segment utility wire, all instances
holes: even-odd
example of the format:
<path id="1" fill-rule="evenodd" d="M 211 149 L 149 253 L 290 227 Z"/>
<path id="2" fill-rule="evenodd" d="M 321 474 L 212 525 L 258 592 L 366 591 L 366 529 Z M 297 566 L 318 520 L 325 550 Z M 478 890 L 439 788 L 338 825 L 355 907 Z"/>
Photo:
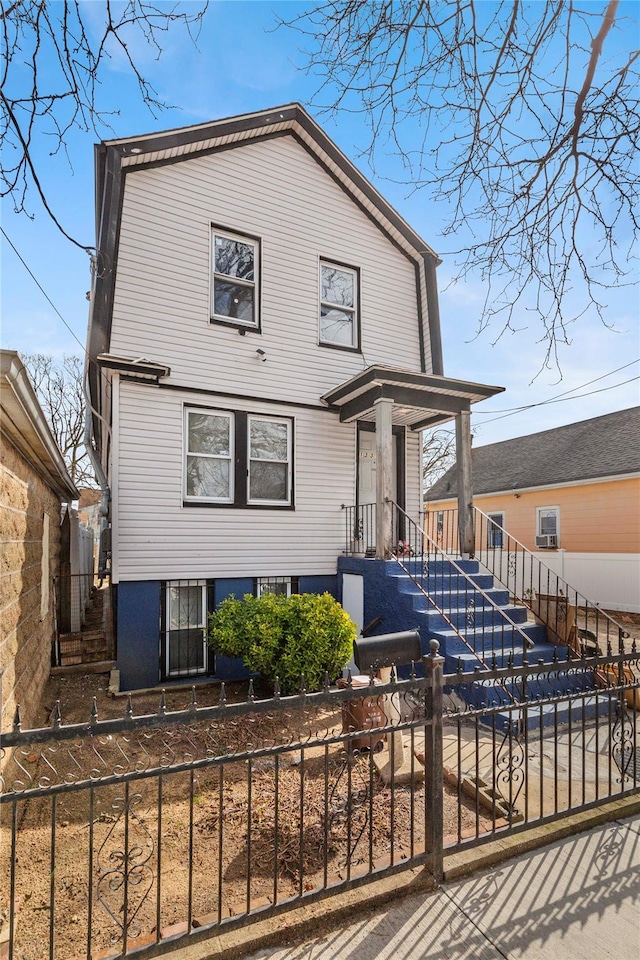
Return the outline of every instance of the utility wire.
<path id="1" fill-rule="evenodd" d="M 589 397 L 600 393 L 605 392 L 630 383 L 640 379 L 640 375 L 620 383 L 598 389 L 584 394 L 580 394 L 572 397 L 566 396 L 553 400 L 545 401 L 545 403 L 566 402 L 564 401 Z M 483 426 L 489 423 L 512 416 L 519 412 L 523 412 L 532 408 L 540 406 L 545 404 L 542 403 L 538 404 L 533 404 L 528 407 L 524 407 L 509 413 L 506 413 L 501 416 L 483 422 Z"/>
<path id="2" fill-rule="evenodd" d="M 60 312 L 36 277 L 7 234 L 3 227 L 0 226 L 0 230 L 18 258 L 50 305 L 81 348 L 84 355 L 89 359 L 85 346 L 79 339 Z"/>
<path id="3" fill-rule="evenodd" d="M 574 396 L 567 396 L 579 390 L 598 382 L 639 362 L 640 357 L 633 361 L 596 378 L 549 399 L 535 403 L 514 408 L 507 408 L 499 410 L 481 411 L 473 411 L 476 415 L 480 414 L 490 416 L 495 413 L 499 413 L 503 415 L 483 422 L 484 425 L 514 414 L 552 403 L 583 398 L 628 384 L 640 378 L 635 376 L 626 381 L 603 388 Z"/>

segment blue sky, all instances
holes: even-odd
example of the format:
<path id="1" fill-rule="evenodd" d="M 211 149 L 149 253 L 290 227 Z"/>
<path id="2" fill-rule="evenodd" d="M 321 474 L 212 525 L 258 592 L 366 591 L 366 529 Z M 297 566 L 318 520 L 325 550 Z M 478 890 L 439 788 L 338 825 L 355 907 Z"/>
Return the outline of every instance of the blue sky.
<path id="1" fill-rule="evenodd" d="M 311 102 L 319 80 L 303 73 L 303 39 L 287 30 L 274 28 L 275 13 L 288 18 L 306 6 L 297 2 L 273 3 L 223 0 L 212 5 L 196 50 L 181 30 L 167 36 L 163 56 L 158 60 L 141 45 L 137 54 L 161 99 L 176 106 L 155 117 L 140 103 L 136 88 L 120 57 L 112 58 L 100 92 L 101 107 L 120 111 L 100 133 L 74 131 L 68 138 L 68 155 L 49 156 L 50 143 L 43 137 L 36 147 L 42 181 L 54 211 L 70 234 L 90 246 L 94 241 L 93 144 L 97 139 L 129 135 L 181 126 L 298 101 L 307 107 L 336 142 L 438 253 L 455 245 L 440 235 L 443 216 L 424 190 L 412 196 L 408 188 L 395 182 L 402 174 L 397 159 L 391 155 L 378 159 L 375 176 L 358 157 L 368 138 L 363 118 L 348 112 L 333 118 L 324 117 Z M 439 270 L 440 297 L 445 373 L 453 377 L 506 386 L 506 393 L 476 408 L 473 419 L 477 445 L 484 444 L 596 416 L 640 403 L 640 306 L 637 286 L 605 293 L 607 329 L 597 318 L 574 325 L 571 345 L 559 347 L 562 380 L 556 371 L 540 371 L 545 349 L 524 311 L 518 332 L 497 338 L 500 327 L 492 327 L 475 336 L 485 287 L 478 276 L 449 286 L 454 268 L 445 255 Z M 85 344 L 90 266 L 87 255 L 67 242 L 51 223 L 32 192 L 27 203 L 33 218 L 14 214 L 8 201 L 3 204 L 1 225 L 81 344 Z M 80 347 L 2 236 L 2 346 L 21 351 L 51 353 L 80 352 Z M 504 411 L 549 400 L 573 390 L 577 396 L 505 417 Z M 87 4 L 91 16 L 98 9 Z"/>

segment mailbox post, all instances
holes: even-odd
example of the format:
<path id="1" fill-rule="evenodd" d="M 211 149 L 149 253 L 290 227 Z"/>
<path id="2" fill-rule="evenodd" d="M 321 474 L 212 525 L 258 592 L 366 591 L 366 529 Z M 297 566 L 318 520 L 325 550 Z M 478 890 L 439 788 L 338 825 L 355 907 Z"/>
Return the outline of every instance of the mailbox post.
<path id="1" fill-rule="evenodd" d="M 419 629 L 409 631 L 356 639 L 354 646 L 354 658 L 359 670 L 363 673 L 375 669 L 383 683 L 390 683 L 392 667 L 422 660 L 422 647 Z M 403 737 L 401 730 L 395 730 L 391 735 L 388 754 L 374 755 L 374 762 L 384 782 L 388 784 L 392 781 L 397 784 L 423 778 L 425 773 L 423 765 L 415 758 L 405 757 Z M 391 698 L 385 697 L 385 713 L 389 724 L 393 723 L 392 707 L 394 694 Z"/>

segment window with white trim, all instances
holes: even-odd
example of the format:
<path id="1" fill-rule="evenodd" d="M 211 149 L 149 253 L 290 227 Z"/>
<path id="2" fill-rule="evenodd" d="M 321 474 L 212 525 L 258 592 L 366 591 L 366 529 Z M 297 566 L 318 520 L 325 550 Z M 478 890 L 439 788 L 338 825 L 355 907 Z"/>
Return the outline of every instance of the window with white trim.
<path id="1" fill-rule="evenodd" d="M 239 506 L 293 507 L 293 422 L 291 418 L 252 414 L 242 411 L 226 411 L 185 406 L 184 428 L 183 500 L 186 506 L 192 503 Z"/>
<path id="2" fill-rule="evenodd" d="M 536 507 L 536 545 L 558 546 L 559 540 L 559 506 L 554 506 L 550 507 Z M 546 544 L 542 543 L 542 538 L 546 538 Z"/>
<path id="3" fill-rule="evenodd" d="M 232 413 L 187 409 L 185 413 L 185 466 L 184 493 L 187 500 L 202 500 L 212 502 L 232 502 L 234 490 L 233 477 L 234 419 Z"/>
<path id="4" fill-rule="evenodd" d="M 212 295 L 211 314 L 212 320 L 230 323 L 242 326 L 259 328 L 258 282 L 259 268 L 259 240 L 214 228 L 212 238 Z"/>
<path id="5" fill-rule="evenodd" d="M 359 349 L 359 322 L 358 313 L 359 291 L 359 273 L 356 269 L 322 260 L 320 260 L 320 295 L 319 340 L 320 344 L 353 349 Z"/>
<path id="6" fill-rule="evenodd" d="M 291 499 L 291 420 L 282 419 L 248 416 L 248 503 L 253 504 L 289 504 Z"/>
<path id="7" fill-rule="evenodd" d="M 273 577 L 267 577 L 257 578 L 256 583 L 256 596 L 260 597 L 266 594 L 289 597 L 293 593 L 298 593 L 298 577 L 294 578 L 286 576 L 275 576 Z"/>
<path id="8" fill-rule="evenodd" d="M 490 549 L 498 549 L 504 547 L 503 539 L 504 535 L 505 517 L 504 512 L 494 512 L 488 514 L 487 535 L 487 547 Z"/>

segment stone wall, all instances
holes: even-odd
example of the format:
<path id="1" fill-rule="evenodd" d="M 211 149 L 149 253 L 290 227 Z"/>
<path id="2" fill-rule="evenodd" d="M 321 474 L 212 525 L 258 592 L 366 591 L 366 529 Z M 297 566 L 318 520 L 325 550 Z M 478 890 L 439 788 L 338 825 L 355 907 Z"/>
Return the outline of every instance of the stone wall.
<path id="1" fill-rule="evenodd" d="M 4 437 L 0 436 L 0 643 L 1 700 L 0 730 L 11 729 L 16 703 L 20 704 L 24 727 L 32 725 L 49 672 L 54 631 L 54 599 L 51 581 L 59 570 L 61 502 L 26 460 Z M 49 519 L 48 581 L 43 592 L 43 536 L 45 513 Z"/>

